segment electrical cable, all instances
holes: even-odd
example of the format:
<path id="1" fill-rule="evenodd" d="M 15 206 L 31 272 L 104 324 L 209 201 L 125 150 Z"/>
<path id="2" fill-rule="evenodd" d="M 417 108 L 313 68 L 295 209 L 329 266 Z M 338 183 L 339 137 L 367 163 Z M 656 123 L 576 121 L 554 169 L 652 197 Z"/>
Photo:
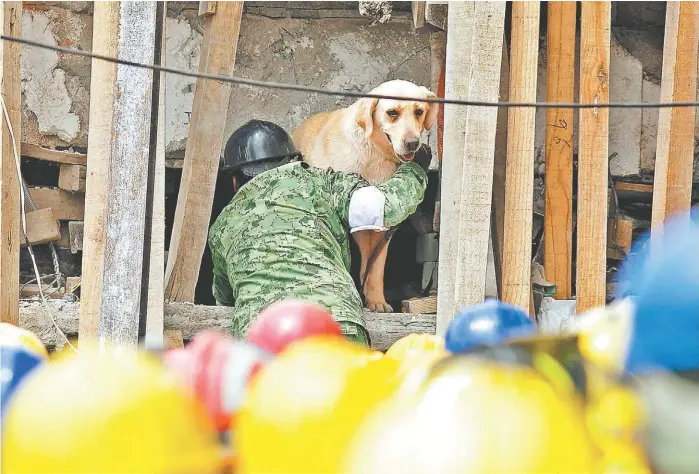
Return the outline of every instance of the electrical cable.
<path id="1" fill-rule="evenodd" d="M 699 101 L 660 103 L 619 102 L 607 103 L 594 103 L 510 102 L 499 102 L 479 101 L 439 98 L 430 98 L 389 95 L 335 90 L 295 84 L 256 80 L 234 76 L 195 72 L 154 64 L 148 64 L 116 58 L 98 54 L 92 52 L 56 46 L 22 38 L 4 35 L 0 35 L 0 39 L 50 50 L 66 54 L 76 55 L 118 64 L 202 79 L 213 80 L 255 87 L 288 90 L 326 95 L 357 98 L 370 98 L 400 100 L 411 100 L 429 103 L 486 107 L 558 108 L 575 109 L 624 108 L 641 108 L 699 107 Z"/>

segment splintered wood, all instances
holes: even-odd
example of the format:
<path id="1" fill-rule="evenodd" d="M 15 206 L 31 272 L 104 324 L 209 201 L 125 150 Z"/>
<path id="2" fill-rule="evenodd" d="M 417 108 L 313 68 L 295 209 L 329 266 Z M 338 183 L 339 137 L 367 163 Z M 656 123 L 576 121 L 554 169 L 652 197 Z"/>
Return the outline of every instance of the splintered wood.
<path id="1" fill-rule="evenodd" d="M 653 239 L 655 243 L 661 232 L 659 228 L 666 219 L 676 213 L 688 210 L 691 204 L 692 172 L 694 153 L 694 137 L 696 114 L 696 107 L 675 107 L 659 109 L 652 217 Z M 667 2 L 660 102 L 682 102 L 695 101 L 697 96 L 697 58 L 699 46 L 699 3 L 685 1 L 683 2 Z"/>
<path id="2" fill-rule="evenodd" d="M 582 108 L 579 113 L 580 121 L 578 167 L 577 258 L 576 270 L 577 312 L 581 313 L 598 306 L 604 305 L 606 300 L 606 252 L 608 161 L 608 138 L 609 108 Z M 609 101 L 610 21 L 610 2 L 581 2 L 580 103 L 586 104 L 605 103 Z"/>
<path id="3" fill-rule="evenodd" d="M 548 108 L 546 112 L 545 197 L 544 264 L 546 280 L 556 285 L 557 291 L 555 295 L 556 299 L 567 299 L 571 298 L 572 272 L 572 198 L 573 176 L 573 109 Z M 547 102 L 574 102 L 574 85 L 575 71 L 574 67 L 576 35 L 576 2 L 548 2 L 547 43 Z"/>
<path id="4" fill-rule="evenodd" d="M 484 297 L 487 265 L 492 195 L 493 166 L 497 108 L 466 107 L 465 111 L 455 106 L 447 106 L 445 112 L 443 176 L 441 202 L 440 281 L 438 297 L 437 333 L 443 335 L 457 308 L 482 301 Z M 445 97 L 497 102 L 499 90 L 505 8 L 504 2 L 455 2 L 450 5 L 445 82 Z"/>
<path id="5" fill-rule="evenodd" d="M 502 278 L 502 300 L 529 311 L 531 295 L 530 281 L 531 277 L 532 229 L 532 200 L 534 184 L 534 156 L 535 108 L 510 108 L 508 117 L 507 162 L 506 172 L 504 238 Z M 539 2 L 515 2 L 512 6 L 512 25 L 511 36 L 509 100 L 516 102 L 536 102 L 536 94 L 539 39 Z"/>

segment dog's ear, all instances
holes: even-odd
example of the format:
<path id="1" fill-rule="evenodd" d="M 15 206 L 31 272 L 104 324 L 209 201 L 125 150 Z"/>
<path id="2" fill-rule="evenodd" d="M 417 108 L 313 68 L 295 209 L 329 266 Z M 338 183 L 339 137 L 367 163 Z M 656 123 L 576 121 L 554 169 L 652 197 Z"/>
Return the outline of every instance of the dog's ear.
<path id="1" fill-rule="evenodd" d="M 424 129 L 428 130 L 431 129 L 436 122 L 439 111 L 440 104 L 436 103 L 428 103 L 428 108 L 426 116 L 424 122 Z M 436 94 L 435 94 L 426 88 L 422 87 L 423 91 L 425 92 L 426 98 L 432 99 L 437 98 Z"/>
<path id="2" fill-rule="evenodd" d="M 373 115 L 379 99 L 373 98 L 362 98 L 356 103 L 355 122 L 364 130 L 367 137 L 371 135 L 373 131 Z"/>

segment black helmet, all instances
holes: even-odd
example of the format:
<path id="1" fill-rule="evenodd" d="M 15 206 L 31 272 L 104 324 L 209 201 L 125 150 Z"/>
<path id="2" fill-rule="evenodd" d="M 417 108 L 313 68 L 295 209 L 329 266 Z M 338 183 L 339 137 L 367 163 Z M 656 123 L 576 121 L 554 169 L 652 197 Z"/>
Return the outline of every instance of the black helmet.
<path id="1" fill-rule="evenodd" d="M 251 120 L 234 132 L 226 142 L 223 158 L 220 165 L 221 171 L 234 171 L 239 170 L 248 176 L 254 176 L 264 171 L 295 160 L 302 156 L 296 150 L 289 135 L 282 127 L 270 122 L 258 120 Z"/>

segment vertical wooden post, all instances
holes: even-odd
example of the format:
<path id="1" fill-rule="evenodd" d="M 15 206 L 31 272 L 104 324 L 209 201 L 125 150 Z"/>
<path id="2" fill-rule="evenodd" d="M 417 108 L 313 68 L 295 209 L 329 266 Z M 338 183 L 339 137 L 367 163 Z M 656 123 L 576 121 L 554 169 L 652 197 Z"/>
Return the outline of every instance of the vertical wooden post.
<path id="1" fill-rule="evenodd" d="M 665 220 L 673 214 L 690 209 L 694 150 L 694 135 L 696 112 L 694 107 L 660 109 L 656 153 L 652 216 L 653 242 L 660 233 L 660 227 Z M 695 101 L 697 96 L 697 58 L 699 46 L 699 3 L 684 1 L 667 3 L 660 102 L 671 102 Z"/>
<path id="2" fill-rule="evenodd" d="M 1 146 L 0 169 L 0 321 L 17 325 L 19 321 L 19 254 L 21 238 L 20 233 L 20 194 L 22 190 L 17 168 L 17 158 L 20 154 L 21 120 L 20 44 L 8 41 L 2 41 L 2 53 L 0 57 L 0 76 L 2 88 L 1 93 L 7 112 L 7 116 L 0 109 L 0 142 Z M 0 13 L 2 17 L 2 30 L 4 35 L 21 37 L 22 9 L 22 1 L 5 1 L 0 6 Z"/>
<path id="3" fill-rule="evenodd" d="M 506 200 L 504 230 L 503 273 L 503 301 L 516 305 L 528 310 L 530 303 L 532 216 L 534 177 L 534 154 L 535 108 L 510 108 L 508 116 L 508 128 L 506 182 Z M 517 102 L 536 102 L 536 93 L 539 39 L 539 3 L 528 1 L 512 3 L 511 55 L 510 82 L 509 100 Z"/>
<path id="4" fill-rule="evenodd" d="M 444 121 L 442 147 L 442 170 L 439 230 L 439 279 L 437 329 L 437 334 L 444 334 L 453 316 L 455 290 L 458 241 L 458 225 L 461 188 L 461 179 L 463 168 L 463 155 L 465 124 L 466 115 L 462 107 L 454 105 L 444 105 Z M 444 88 L 444 97 L 464 100 L 468 97 L 471 74 L 471 49 L 473 40 L 474 2 L 456 2 L 451 4 L 448 10 L 448 20 Z"/>
<path id="5" fill-rule="evenodd" d="M 568 300 L 571 296 L 572 272 L 572 174 L 573 152 L 573 109 L 561 109 L 551 108 L 546 111 L 546 144 L 545 195 L 544 266 L 546 279 L 557 286 L 555 298 Z M 549 2 L 548 7 L 547 74 L 547 102 L 574 102 L 574 97 L 576 22 L 576 2 Z"/>
<path id="6" fill-rule="evenodd" d="M 211 211 L 231 88 L 231 84 L 208 80 L 197 80 L 180 188 L 170 244 L 165 278 L 166 282 L 165 299 L 172 301 L 185 302 L 193 300 L 202 257 L 206 243 L 207 232 Z M 221 74 L 231 74 L 234 66 L 243 8 L 243 2 L 217 2 L 215 14 L 204 18 L 204 34 L 199 67 L 199 71 Z"/>
<path id="7" fill-rule="evenodd" d="M 96 152 L 106 154 L 106 169 L 100 168 L 99 181 L 91 180 L 89 169 L 95 152 L 91 133 L 88 151 L 88 169 L 87 192 L 92 184 L 101 185 L 105 201 L 101 209 L 104 227 L 101 245 L 102 261 L 101 272 L 92 272 L 91 278 L 100 278 L 100 292 L 90 296 L 101 298 L 96 320 L 86 324 L 93 330 L 86 335 L 81 334 L 82 342 L 94 343 L 94 327 L 97 326 L 98 341 L 102 344 L 113 344 L 118 346 L 135 347 L 138 341 L 145 219 L 150 127 L 142 126 L 151 122 L 152 71 L 117 64 L 116 71 L 110 71 L 101 87 L 112 89 L 110 109 L 106 117 L 96 117 L 96 141 L 104 140 L 107 148 Z M 156 4 L 147 2 L 121 2 L 105 6 L 103 11 L 95 11 L 95 32 L 99 31 L 104 21 L 117 20 L 111 35 L 102 39 L 109 45 L 115 45 L 117 57 L 139 62 L 152 62 L 154 56 L 155 38 Z M 98 126 L 103 120 L 113 126 L 107 129 Z M 100 99 L 100 90 L 91 100 Z M 83 262 L 83 267 L 98 262 Z M 108 139 L 99 135 L 106 132 Z"/>
<path id="8" fill-rule="evenodd" d="M 451 317 L 457 308 L 481 302 L 484 298 L 491 222 L 493 173 L 497 119 L 497 108 L 470 107 L 466 107 L 466 119 L 460 204 L 454 303 Z M 502 55 L 502 40 L 504 29 L 505 2 L 476 2 L 474 14 L 473 41 L 471 49 L 471 79 L 468 99 L 493 102 L 498 101 Z"/>
<path id="9" fill-rule="evenodd" d="M 605 303 L 606 291 L 606 242 L 608 167 L 608 134 L 609 108 L 586 108 L 580 110 L 577 234 L 577 261 L 576 270 L 577 312 L 581 313 Z M 605 103 L 609 101 L 610 18 L 610 2 L 581 2 L 580 102 L 584 104 Z"/>
<path id="10" fill-rule="evenodd" d="M 150 237 L 150 256 L 148 277 L 147 310 L 144 344 L 147 349 L 162 349 L 164 344 L 164 325 L 163 321 L 164 289 L 164 274 L 165 206 L 165 105 L 166 73 L 159 73 L 159 87 L 157 101 L 157 129 L 155 135 L 155 157 L 152 202 L 152 219 Z M 164 1 L 162 17 L 157 19 L 161 24 L 161 50 L 159 61 L 161 65 L 166 65 L 166 22 L 167 2 Z"/>

